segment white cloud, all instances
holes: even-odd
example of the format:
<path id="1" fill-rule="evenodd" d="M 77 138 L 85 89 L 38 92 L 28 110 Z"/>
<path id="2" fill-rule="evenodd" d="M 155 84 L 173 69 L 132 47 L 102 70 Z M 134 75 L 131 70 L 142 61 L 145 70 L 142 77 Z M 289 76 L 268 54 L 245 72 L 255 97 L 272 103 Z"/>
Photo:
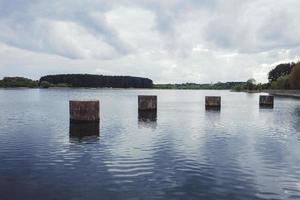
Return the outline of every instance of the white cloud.
<path id="1" fill-rule="evenodd" d="M 300 5 L 298 0 L 275 1 L 271 0 L 168 0 L 164 1 L 152 0 L 117 0 L 113 1 L 95 0 L 82 1 L 78 0 L 41 1 L 0 0 L 0 76 L 17 75 L 35 78 L 45 74 L 68 73 L 99 73 L 117 75 L 147 76 L 157 82 L 197 82 L 240 81 L 253 77 L 261 81 L 267 81 L 267 73 L 276 63 L 294 61 L 299 59 L 300 49 L 300 28 L 297 24 L 300 20 L 300 15 L 297 10 Z"/>

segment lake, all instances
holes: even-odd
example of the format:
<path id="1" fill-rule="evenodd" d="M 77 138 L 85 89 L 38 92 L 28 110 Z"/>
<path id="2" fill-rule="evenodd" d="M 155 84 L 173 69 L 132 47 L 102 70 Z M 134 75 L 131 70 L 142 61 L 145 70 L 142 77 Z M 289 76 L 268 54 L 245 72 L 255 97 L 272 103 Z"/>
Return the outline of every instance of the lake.
<path id="1" fill-rule="evenodd" d="M 235 93 L 227 91 L 175 90 L 69 89 L 0 89 L 0 199 L 62 199 L 66 200 L 99 199 L 208 199 L 300 199 L 300 100 L 276 97 L 274 109 L 260 109 L 258 104 L 259 94 Z M 100 100 L 100 133 L 84 136 L 72 133 L 69 121 L 69 100 L 86 100 L 84 99 Z M 158 110 L 156 118 L 148 120 L 138 119 L 137 95 L 151 95 L 158 95 Z M 222 107 L 220 111 L 205 111 L 204 97 L 210 95 L 222 95 Z"/>

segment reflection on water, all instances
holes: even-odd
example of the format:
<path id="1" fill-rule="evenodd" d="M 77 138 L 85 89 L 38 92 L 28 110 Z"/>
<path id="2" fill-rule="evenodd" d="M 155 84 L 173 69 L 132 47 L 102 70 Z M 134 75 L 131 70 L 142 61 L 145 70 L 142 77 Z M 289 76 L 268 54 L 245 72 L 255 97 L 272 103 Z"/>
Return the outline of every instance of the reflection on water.
<path id="1" fill-rule="evenodd" d="M 219 115 L 221 113 L 221 109 L 219 108 L 213 107 L 209 107 L 211 108 L 206 108 L 206 110 L 205 111 L 208 116 L 211 115 Z"/>
<path id="2" fill-rule="evenodd" d="M 210 112 L 211 111 L 217 111 L 215 112 L 221 111 L 221 105 L 220 107 L 216 106 L 206 106 L 206 111 Z"/>
<path id="3" fill-rule="evenodd" d="M 145 111 L 139 110 L 138 113 L 138 117 L 139 121 L 144 122 L 156 122 L 157 120 L 157 111 Z"/>
<path id="4" fill-rule="evenodd" d="M 296 121 L 296 119 L 293 124 L 293 128 L 297 131 L 298 140 L 300 141 L 300 121 Z M 294 109 L 294 113 L 293 111 L 292 114 L 293 118 L 298 119 L 300 119 L 300 105 L 299 105 Z"/>
<path id="5" fill-rule="evenodd" d="M 155 129 L 157 125 L 157 111 L 155 110 L 151 110 L 147 111 L 139 110 L 138 113 L 138 122 L 139 128 L 151 128 Z"/>
<path id="6" fill-rule="evenodd" d="M 300 106 L 298 106 L 295 108 L 294 115 L 295 113 L 295 117 L 300 117 Z"/>
<path id="7" fill-rule="evenodd" d="M 99 137 L 100 130 L 99 127 L 99 122 L 94 123 L 94 122 L 76 123 L 74 123 L 70 122 L 69 130 L 70 140 L 71 141 L 76 141 L 89 140 L 89 141 L 93 140 L 97 140 Z"/>
<path id="8" fill-rule="evenodd" d="M 275 109 L 260 109 L 257 101 L 259 94 L 232 93 L 228 91 L 150 90 L 84 89 L 0 90 L 0 199 L 10 200 L 25 199 L 123 199 L 229 199 L 260 199 L 299 199 L 300 195 L 300 125 L 300 100 L 277 98 Z M 69 99 L 88 99 L 101 99 L 101 131 L 99 124 L 69 124 Z M 159 96 L 159 112 L 138 113 L 136 97 L 142 94 Z M 222 95 L 222 110 L 205 110 L 204 96 Z"/>
<path id="9" fill-rule="evenodd" d="M 274 105 L 259 105 L 260 109 L 273 109 L 274 107 Z"/>

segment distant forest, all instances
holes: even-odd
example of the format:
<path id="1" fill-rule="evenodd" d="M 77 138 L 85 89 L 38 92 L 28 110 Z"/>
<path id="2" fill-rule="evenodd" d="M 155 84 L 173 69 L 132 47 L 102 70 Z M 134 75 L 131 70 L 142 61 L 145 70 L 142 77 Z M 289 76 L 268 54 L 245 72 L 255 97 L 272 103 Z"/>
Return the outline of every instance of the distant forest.
<path id="1" fill-rule="evenodd" d="M 198 89 L 217 90 L 224 89 L 238 91 L 257 91 L 273 89 L 300 89 L 300 62 L 296 63 L 286 63 L 275 66 L 268 74 L 268 83 L 257 83 L 255 79 L 252 78 L 244 82 L 226 82 L 224 83 L 220 82 L 212 84 L 185 83 L 179 84 L 153 84 L 153 81 L 147 78 L 134 77 L 128 76 L 108 76 L 84 74 L 72 74 L 50 75 L 41 77 L 39 81 L 21 77 L 4 77 L 0 82 L 0 87 L 4 88 L 19 87 L 37 88 L 64 87 L 83 87 L 90 88 L 88 87 L 103 88 L 143 88 L 166 89 Z"/>
<path id="2" fill-rule="evenodd" d="M 1 80 L 0 81 L 0 88 L 13 88 L 22 87 L 33 88 L 37 88 L 39 84 L 39 82 L 37 81 L 26 78 L 20 77 L 5 77 Z"/>
<path id="3" fill-rule="evenodd" d="M 147 78 L 134 77 L 126 76 L 106 76 L 100 75 L 78 74 L 63 74 L 61 75 L 50 75 L 41 77 L 39 81 L 21 77 L 4 77 L 0 82 L 0 87 L 5 88 L 14 88 L 19 87 L 36 88 L 65 87 L 80 87 L 111 88 L 153 88 L 153 81 Z"/>
<path id="4" fill-rule="evenodd" d="M 219 83 L 211 84 L 202 84 L 192 83 L 174 84 L 155 84 L 154 87 L 156 89 L 191 89 L 198 90 L 196 89 L 209 90 L 228 90 L 232 89 L 237 86 L 245 84 L 245 82 L 225 82 L 227 83 L 217 82 Z"/>
<path id="5" fill-rule="evenodd" d="M 152 88 L 153 86 L 153 81 L 147 78 L 134 77 L 128 76 L 105 76 L 101 75 L 79 74 L 63 74 L 61 75 L 50 75 L 42 77 L 40 79 L 39 83 L 41 87 L 45 87 L 53 85 L 59 85 L 63 86 L 64 85 L 68 87 L 78 87 L 113 88 Z"/>

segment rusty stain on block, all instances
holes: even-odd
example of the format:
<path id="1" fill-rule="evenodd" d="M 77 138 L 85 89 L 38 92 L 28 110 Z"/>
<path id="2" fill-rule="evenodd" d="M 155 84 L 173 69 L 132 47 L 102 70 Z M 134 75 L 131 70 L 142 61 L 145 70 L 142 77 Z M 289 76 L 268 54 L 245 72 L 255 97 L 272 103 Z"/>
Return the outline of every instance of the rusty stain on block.
<path id="1" fill-rule="evenodd" d="M 157 96 L 149 96 L 142 95 L 138 96 L 138 110 L 157 110 Z"/>
<path id="2" fill-rule="evenodd" d="M 70 122 L 99 122 L 100 119 L 99 114 L 100 110 L 99 101 L 71 101 L 69 102 L 70 116 Z"/>
<path id="3" fill-rule="evenodd" d="M 219 96 L 206 96 L 205 99 L 205 105 L 206 109 L 220 109 L 221 107 L 221 97 Z"/>
<path id="4" fill-rule="evenodd" d="M 264 107 L 273 108 L 274 106 L 274 96 L 264 95 L 260 95 L 259 99 L 259 103 L 260 107 Z"/>

